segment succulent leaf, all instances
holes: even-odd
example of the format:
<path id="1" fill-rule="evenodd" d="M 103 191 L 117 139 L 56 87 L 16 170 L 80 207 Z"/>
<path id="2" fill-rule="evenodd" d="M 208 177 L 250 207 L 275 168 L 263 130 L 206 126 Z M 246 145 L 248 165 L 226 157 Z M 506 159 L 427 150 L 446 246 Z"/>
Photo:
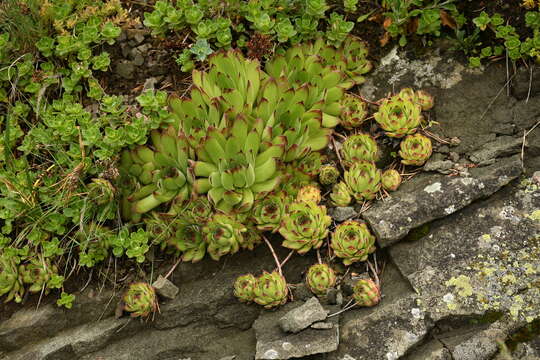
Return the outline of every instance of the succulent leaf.
<path id="1" fill-rule="evenodd" d="M 375 238 L 368 229 L 366 224 L 352 220 L 348 220 L 338 225 L 332 235 L 331 241 L 330 245 L 338 257 L 342 258 L 345 265 L 349 265 L 355 262 L 365 261 L 370 253 L 375 252 Z"/>
<path id="2" fill-rule="evenodd" d="M 158 304 L 157 296 L 153 287 L 147 283 L 141 282 L 137 283 L 134 283 L 130 285 L 123 297 L 124 309 L 125 311 L 130 312 L 132 317 L 146 317 L 157 310 Z"/>
<path id="3" fill-rule="evenodd" d="M 358 305 L 366 307 L 371 307 L 376 305 L 380 302 L 381 298 L 380 289 L 378 285 L 374 281 L 370 279 L 361 279 L 356 282 L 353 288 L 353 297 Z"/>
<path id="4" fill-rule="evenodd" d="M 263 306 L 268 309 L 284 304 L 287 300 L 288 290 L 285 278 L 276 271 L 272 272 L 273 273 L 264 272 L 257 280 L 254 290 L 254 296 L 253 300 L 258 304 Z"/>
<path id="5" fill-rule="evenodd" d="M 370 200 L 374 199 L 381 187 L 381 172 L 374 163 L 365 161 L 357 161 L 351 166 L 349 170 L 344 173 L 344 180 L 350 193 L 357 201 Z"/>
<path id="6" fill-rule="evenodd" d="M 407 136 L 400 144 L 400 149 L 399 154 L 402 159 L 401 161 L 403 164 L 410 165 L 421 166 L 428 160 L 432 153 L 432 145 L 431 140 L 427 137 L 420 134 L 416 134 Z"/>
<path id="7" fill-rule="evenodd" d="M 314 294 L 319 295 L 325 295 L 329 289 L 335 285 L 336 281 L 336 276 L 332 268 L 326 264 L 315 264 L 310 267 L 307 272 L 306 278 L 306 282 L 309 288 Z"/>
<path id="8" fill-rule="evenodd" d="M 377 143 L 372 137 L 367 134 L 360 133 L 348 137 L 343 144 L 341 151 L 343 162 L 346 167 L 351 167 L 355 162 L 363 160 L 371 162 L 376 162 L 379 158 L 379 151 Z"/>
<path id="9" fill-rule="evenodd" d="M 383 188 L 386 190 L 391 191 L 396 191 L 400 185 L 402 181 L 402 180 L 401 176 L 397 170 L 393 169 L 388 169 L 382 173 L 381 183 Z"/>

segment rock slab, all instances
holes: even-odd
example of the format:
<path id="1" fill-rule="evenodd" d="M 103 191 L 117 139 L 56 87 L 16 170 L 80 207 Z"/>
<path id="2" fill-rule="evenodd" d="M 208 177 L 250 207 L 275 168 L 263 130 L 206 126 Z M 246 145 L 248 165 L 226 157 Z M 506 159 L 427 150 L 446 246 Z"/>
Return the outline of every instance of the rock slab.
<path id="1" fill-rule="evenodd" d="M 280 318 L 293 309 L 298 304 L 290 303 L 274 312 L 264 311 L 261 315 L 255 322 L 253 326 L 257 338 L 255 360 L 261 360 L 284 359 L 297 358 L 317 354 L 333 352 L 338 349 L 339 341 L 339 316 L 332 317 L 328 320 L 334 325 L 331 329 L 313 329 L 309 328 L 294 334 L 288 334 L 283 332 L 278 324 Z M 327 307 L 331 312 L 338 311 L 340 307 Z"/>
<path id="2" fill-rule="evenodd" d="M 315 322 L 325 320 L 328 314 L 328 313 L 322 306 L 316 297 L 312 297 L 302 305 L 290 311 L 281 318 L 279 320 L 279 325 L 284 332 L 297 333 L 308 327 Z"/>
<path id="3" fill-rule="evenodd" d="M 381 247 L 386 247 L 398 241 L 407 235 L 410 230 L 437 219 L 445 217 L 467 206 L 477 199 L 486 197 L 494 193 L 520 175 L 522 171 L 520 159 L 517 155 L 509 158 L 500 159 L 494 164 L 486 167 L 470 169 L 470 176 L 466 177 L 436 176 L 430 176 L 411 181 L 410 186 L 401 188 L 385 201 L 377 202 L 368 210 L 362 214 L 374 232 Z"/>

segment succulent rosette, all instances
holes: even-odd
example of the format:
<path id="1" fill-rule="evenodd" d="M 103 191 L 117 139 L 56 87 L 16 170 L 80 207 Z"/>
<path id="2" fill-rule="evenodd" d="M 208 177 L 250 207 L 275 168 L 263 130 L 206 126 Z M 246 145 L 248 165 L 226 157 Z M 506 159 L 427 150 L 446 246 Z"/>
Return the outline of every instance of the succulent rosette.
<path id="1" fill-rule="evenodd" d="M 99 205 L 104 205 L 112 202 L 115 196 L 115 189 L 113 185 L 107 180 L 99 178 L 93 178 L 88 186 L 88 198 L 93 200 Z"/>
<path id="2" fill-rule="evenodd" d="M 406 165 L 410 165 L 421 166 L 428 160 L 432 153 L 432 145 L 431 140 L 427 137 L 423 135 L 419 134 L 415 134 L 406 137 L 400 144 L 400 149 L 399 154 L 402 159 L 401 162 Z"/>
<path id="3" fill-rule="evenodd" d="M 376 305 L 380 302 L 381 298 L 380 288 L 373 280 L 369 279 L 361 279 L 356 282 L 353 288 L 353 297 L 358 305 L 366 307 L 371 307 Z"/>
<path id="4" fill-rule="evenodd" d="M 268 309 L 281 305 L 286 303 L 288 292 L 287 284 L 285 278 L 276 271 L 269 273 L 265 271 L 257 280 L 253 291 L 254 295 L 253 301 L 260 305 L 261 305 Z"/>
<path id="5" fill-rule="evenodd" d="M 434 100 L 433 96 L 422 90 L 418 90 L 416 93 L 418 102 L 422 108 L 422 110 L 426 111 L 430 109 L 434 106 Z"/>
<path id="6" fill-rule="evenodd" d="M 44 294 L 48 294 L 50 290 L 47 285 L 54 275 L 58 273 L 58 268 L 54 265 L 50 264 L 50 262 L 44 259 L 33 258 L 29 263 L 19 266 L 19 276 L 23 283 L 30 284 L 28 291 L 31 293 L 36 293 L 44 290 Z"/>
<path id="7" fill-rule="evenodd" d="M 207 245 L 203 231 L 203 227 L 201 225 L 190 222 L 183 219 L 179 219 L 174 222 L 174 235 L 169 238 L 168 243 L 182 253 L 182 260 L 186 262 L 197 262 L 203 259 L 206 253 Z"/>
<path id="8" fill-rule="evenodd" d="M 321 199 L 321 194 L 319 188 L 315 186 L 308 185 L 301 188 L 300 189 L 297 194 L 296 199 L 298 201 L 311 201 L 317 204 L 320 203 Z"/>
<path id="9" fill-rule="evenodd" d="M 293 164 L 296 169 L 304 174 L 308 175 L 311 178 L 317 176 L 324 160 L 326 158 L 318 152 L 312 152 L 305 157 L 297 161 Z"/>
<path id="10" fill-rule="evenodd" d="M 233 254 L 237 252 L 244 241 L 243 233 L 247 231 L 246 227 L 233 217 L 225 214 L 215 214 L 205 227 L 202 227 L 207 245 L 207 251 L 212 258 L 217 261 L 222 256 L 228 254 Z"/>
<path id="11" fill-rule="evenodd" d="M 279 192 L 277 193 L 272 193 L 256 201 L 253 210 L 253 218 L 259 230 L 264 231 L 270 231 L 275 232 L 279 227 L 286 208 L 286 198 L 284 192 Z"/>
<path id="12" fill-rule="evenodd" d="M 379 151 L 377 143 L 372 137 L 367 134 L 356 134 L 348 137 L 343 144 L 341 151 L 343 162 L 346 167 L 352 166 L 355 162 L 363 160 L 365 161 L 374 162 L 379 159 Z"/>
<path id="13" fill-rule="evenodd" d="M 343 259 L 343 263 L 348 266 L 355 262 L 359 262 L 367 260 L 369 254 L 375 251 L 375 238 L 364 223 L 352 220 L 348 220 L 338 225 L 332 235 L 330 246 L 338 257 Z"/>
<path id="14" fill-rule="evenodd" d="M 302 255 L 313 248 L 317 249 L 321 246 L 328 233 L 328 228 L 331 222 L 331 218 L 327 214 L 325 206 L 320 206 L 311 201 L 303 201 L 290 204 L 287 209 L 286 215 L 283 220 L 279 232 L 285 239 L 282 244 L 284 247 L 295 250 Z"/>
<path id="15" fill-rule="evenodd" d="M 383 188 L 388 191 L 393 191 L 397 190 L 400 185 L 402 181 L 402 178 L 398 171 L 394 169 L 388 169 L 382 173 L 381 183 Z"/>
<path id="16" fill-rule="evenodd" d="M 190 200 L 189 202 L 181 201 L 183 202 L 174 202 L 168 214 L 172 215 L 176 215 L 198 224 L 203 224 L 207 222 L 212 215 L 212 205 L 206 196 L 201 196 Z"/>
<path id="17" fill-rule="evenodd" d="M 339 170 L 333 165 L 327 164 L 328 165 L 323 165 L 319 170 L 319 182 L 323 185 L 331 185 L 336 183 L 339 178 L 340 174 Z"/>
<path id="18" fill-rule="evenodd" d="M 374 163 L 365 161 L 358 161 L 353 164 L 349 170 L 345 172 L 344 177 L 345 182 L 351 194 L 357 201 L 370 200 L 374 199 L 381 187 L 381 172 Z"/>
<path id="19" fill-rule="evenodd" d="M 368 107 L 366 103 L 359 98 L 350 94 L 345 94 L 342 100 L 341 105 L 340 124 L 347 129 L 355 128 L 361 126 L 365 121 L 367 117 L 368 111 Z"/>
<path id="20" fill-rule="evenodd" d="M 12 257 L 4 256 L 0 256 L 0 296 L 7 294 L 5 302 L 9 302 L 13 299 L 18 303 L 22 301 L 22 297 L 24 293 L 24 288 L 22 282 L 20 278 L 18 269 Z"/>
<path id="21" fill-rule="evenodd" d="M 316 264 L 311 266 L 308 270 L 306 277 L 306 282 L 309 288 L 314 294 L 319 295 L 325 295 L 329 289 L 335 285 L 336 281 L 336 276 L 334 271 L 329 265 L 325 264 Z"/>
<path id="22" fill-rule="evenodd" d="M 157 310 L 158 302 L 154 288 L 150 284 L 143 282 L 130 284 L 130 285 L 123 297 L 124 310 L 131 313 L 131 317 L 146 317 Z"/>
<path id="23" fill-rule="evenodd" d="M 333 204 L 339 207 L 343 207 L 347 206 L 351 203 L 352 199 L 350 191 L 346 184 L 344 182 L 340 182 L 335 184 L 331 193 L 330 196 Z"/>
<path id="24" fill-rule="evenodd" d="M 399 138 L 415 133 L 423 118 L 421 114 L 422 109 L 420 105 L 408 98 L 404 99 L 397 95 L 389 98 L 383 99 L 379 107 L 378 111 L 374 114 L 374 118 L 385 132 L 387 136 Z"/>
<path id="25" fill-rule="evenodd" d="M 251 274 L 245 274 L 247 275 L 242 275 L 236 278 L 234 285 L 234 294 L 240 301 L 245 302 L 249 302 L 253 301 L 255 295 L 254 292 L 257 283 L 257 279 Z"/>
<path id="26" fill-rule="evenodd" d="M 256 225 L 250 223 L 250 224 L 246 225 L 246 232 L 243 233 L 243 241 L 241 244 L 241 248 L 243 249 L 252 250 L 262 242 L 262 237 L 260 233 L 255 226 Z"/>

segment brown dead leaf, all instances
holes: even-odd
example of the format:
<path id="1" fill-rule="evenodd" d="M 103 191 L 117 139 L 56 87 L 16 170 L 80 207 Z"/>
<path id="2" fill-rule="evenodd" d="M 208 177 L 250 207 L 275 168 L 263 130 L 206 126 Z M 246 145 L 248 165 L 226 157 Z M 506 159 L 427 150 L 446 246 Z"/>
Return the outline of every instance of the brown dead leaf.
<path id="1" fill-rule="evenodd" d="M 380 41 L 381 46 L 383 46 L 383 47 L 389 42 L 390 38 L 390 34 L 388 32 L 384 32 L 386 33 L 381 37 L 379 41 Z"/>
<path id="2" fill-rule="evenodd" d="M 449 15 L 446 11 L 442 10 L 440 10 L 440 14 L 441 22 L 442 24 L 454 29 L 458 28 L 456 22 L 453 17 Z"/>
<path id="3" fill-rule="evenodd" d="M 383 26 L 386 30 L 392 23 L 392 19 L 387 17 L 387 19 L 386 17 L 383 23 Z"/>
<path id="4" fill-rule="evenodd" d="M 418 18 L 414 18 L 408 23 L 407 27 L 407 31 L 410 35 L 411 34 L 417 33 L 416 32 L 418 28 L 419 20 Z"/>

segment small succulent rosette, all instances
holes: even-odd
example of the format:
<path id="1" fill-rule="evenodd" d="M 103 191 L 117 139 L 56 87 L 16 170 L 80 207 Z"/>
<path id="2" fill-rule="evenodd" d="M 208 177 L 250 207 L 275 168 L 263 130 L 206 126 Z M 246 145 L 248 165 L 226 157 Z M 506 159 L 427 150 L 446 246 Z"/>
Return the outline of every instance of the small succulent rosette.
<path id="1" fill-rule="evenodd" d="M 315 264 L 308 269 L 306 277 L 306 281 L 307 285 L 312 292 L 316 295 L 325 295 L 329 289 L 335 286 L 336 280 L 336 276 L 334 271 L 329 265 L 325 264 Z"/>
<path id="2" fill-rule="evenodd" d="M 371 307 L 376 305 L 380 302 L 381 298 L 380 288 L 373 280 L 369 279 L 361 279 L 356 282 L 353 288 L 353 297 L 359 306 L 367 307 Z"/>
<path id="3" fill-rule="evenodd" d="M 344 165 L 349 168 L 356 162 L 361 161 L 376 162 L 380 157 L 378 146 L 375 140 L 369 134 L 356 134 L 348 137 L 343 144 L 341 151 Z"/>
<path id="4" fill-rule="evenodd" d="M 123 296 L 124 310 L 131 313 L 131 317 L 147 317 L 158 309 L 158 300 L 154 289 L 150 284 L 143 282 L 129 284 L 129 287 Z"/>
<path id="5" fill-rule="evenodd" d="M 257 280 L 252 274 L 245 274 L 247 275 L 242 275 L 236 278 L 234 285 L 234 295 L 242 302 L 252 302 L 255 296 L 254 291 L 256 286 Z"/>
<path id="6" fill-rule="evenodd" d="M 254 295 L 253 301 L 260 305 L 261 305 L 268 309 L 281 305 L 286 303 L 288 292 L 287 284 L 285 278 L 276 271 L 271 273 L 265 272 L 258 278 L 253 291 Z"/>
<path id="7" fill-rule="evenodd" d="M 375 244 L 375 238 L 371 233 L 365 223 L 353 220 L 348 220 L 338 225 L 332 235 L 330 246 L 333 250 L 336 256 L 342 259 L 344 264 L 347 266 L 355 262 L 359 262 L 366 261 L 369 254 L 373 253 L 376 249 Z"/>
<path id="8" fill-rule="evenodd" d="M 381 172 L 374 163 L 366 161 L 358 161 L 353 164 L 349 170 L 345 172 L 344 177 L 345 182 L 352 196 L 358 201 L 371 200 L 375 198 L 381 187 Z"/>
<path id="9" fill-rule="evenodd" d="M 344 182 L 340 182 L 335 184 L 332 191 L 330 195 L 332 202 L 335 206 L 342 207 L 348 206 L 352 202 L 352 197 L 349 189 Z"/>
<path id="10" fill-rule="evenodd" d="M 401 162 L 406 165 L 410 165 L 421 166 L 428 160 L 432 153 L 432 145 L 431 140 L 427 137 L 423 135 L 419 134 L 409 135 L 405 139 L 401 141 L 400 146 L 399 156 L 402 158 Z"/>
<path id="11" fill-rule="evenodd" d="M 382 173 L 381 183 L 383 188 L 388 191 L 395 191 L 399 188 L 400 184 L 401 186 L 402 178 L 400 174 L 397 170 L 393 169 L 388 169 Z"/>
<path id="12" fill-rule="evenodd" d="M 323 185 L 332 185 L 336 183 L 338 181 L 340 174 L 339 170 L 333 165 L 328 164 L 322 166 L 319 171 L 319 182 Z"/>

